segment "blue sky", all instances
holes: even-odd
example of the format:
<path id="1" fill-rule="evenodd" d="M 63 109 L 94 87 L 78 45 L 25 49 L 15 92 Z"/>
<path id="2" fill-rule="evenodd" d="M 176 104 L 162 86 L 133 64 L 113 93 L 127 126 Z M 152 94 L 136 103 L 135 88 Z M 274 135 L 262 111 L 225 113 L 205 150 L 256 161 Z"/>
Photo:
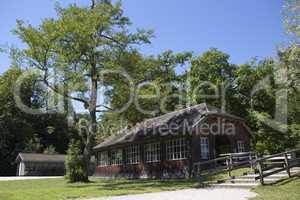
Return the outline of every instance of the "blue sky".
<path id="1" fill-rule="evenodd" d="M 263 58 L 276 55 L 276 46 L 287 40 L 282 23 L 281 8 L 284 0 L 253 0 L 249 1 L 241 0 L 173 0 L 153 0 L 149 1 L 135 0 L 123 0 L 124 14 L 129 16 L 133 24 L 133 28 L 147 28 L 154 29 L 156 37 L 152 41 L 152 45 L 140 48 L 146 54 L 158 54 L 165 50 L 170 49 L 176 52 L 187 51 L 192 51 L 197 55 L 212 47 L 215 47 L 231 55 L 231 62 L 239 64 L 247 62 L 253 57 Z M 19 47 L 23 46 L 11 31 L 15 26 L 17 19 L 22 19 L 34 25 L 38 25 L 43 18 L 55 16 L 54 6 L 55 2 L 59 2 L 63 5 L 74 3 L 85 5 L 89 4 L 89 0 L 66 0 L 62 1 L 52 0 L 11 0 L 1 2 L 0 13 L 0 45 L 14 45 Z M 9 55 L 0 54 L 0 73 L 6 70 L 10 64 Z"/>

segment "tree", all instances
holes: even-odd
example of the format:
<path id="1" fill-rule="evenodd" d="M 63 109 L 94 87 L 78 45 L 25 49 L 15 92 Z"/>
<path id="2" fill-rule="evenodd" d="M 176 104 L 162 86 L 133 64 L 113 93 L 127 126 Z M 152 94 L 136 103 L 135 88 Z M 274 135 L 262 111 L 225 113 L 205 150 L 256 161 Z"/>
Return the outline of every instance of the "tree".
<path id="1" fill-rule="evenodd" d="M 299 45 L 300 39 L 299 41 L 300 35 L 300 1 L 298 0 L 286 0 L 284 1 L 285 3 L 283 9 L 284 24 L 286 28 L 287 33 L 291 36 L 292 40 L 292 42 Z"/>
<path id="2" fill-rule="evenodd" d="M 244 117 L 255 134 L 255 144 L 256 150 L 262 153 L 266 152 L 271 153 L 277 153 L 295 147 L 299 141 L 300 137 L 299 130 L 299 95 L 295 78 L 294 68 L 290 63 L 296 66 L 297 59 L 292 59 L 295 51 L 288 49 L 285 51 L 279 51 L 279 60 L 269 59 L 265 59 L 257 63 L 253 62 L 248 64 L 243 65 L 237 70 L 236 81 L 235 80 L 237 93 L 242 103 L 243 107 L 246 111 Z M 276 120 L 275 116 L 279 114 L 282 117 L 288 117 L 286 122 Z M 283 105 L 277 104 L 282 100 L 287 98 L 287 100 Z M 271 126 L 266 122 L 272 122 L 272 126 Z M 287 105 L 287 112 L 285 112 L 285 108 Z"/>
<path id="3" fill-rule="evenodd" d="M 43 148 L 44 148 L 42 144 L 41 143 L 40 138 L 35 135 L 25 144 L 24 152 L 31 153 L 41 153 L 43 152 Z"/>
<path id="4" fill-rule="evenodd" d="M 251 117 L 253 117 L 253 121 L 255 124 L 255 128 L 252 130 L 256 131 L 255 144 L 255 148 L 257 152 L 264 153 L 273 154 L 277 153 L 282 152 L 288 149 L 292 149 L 296 147 L 299 142 L 299 126 L 297 127 L 284 124 L 280 124 L 277 126 L 287 126 L 289 127 L 287 131 L 283 132 L 277 129 L 275 129 L 269 126 L 264 122 L 267 120 L 273 118 L 266 112 L 261 112 L 260 115 L 255 114 Z"/>
<path id="5" fill-rule="evenodd" d="M 114 135 L 118 133 L 121 130 L 125 128 L 129 128 L 130 127 L 127 119 L 123 117 L 119 114 L 115 113 L 105 113 L 100 117 L 100 121 L 98 123 L 98 131 L 96 136 L 96 140 L 98 144 L 102 142 L 107 138 L 112 135 Z"/>
<path id="6" fill-rule="evenodd" d="M 58 153 L 65 153 L 69 142 L 69 138 L 76 136 L 76 131 L 68 126 L 65 114 L 55 113 L 56 114 L 34 115 L 22 112 L 16 103 L 14 97 L 14 88 L 18 79 L 24 71 L 17 66 L 13 66 L 2 75 L 0 77 L 0 157 L 1 161 L 0 166 L 0 175 L 14 175 L 16 170 L 16 163 L 14 162 L 19 152 L 34 152 L 41 153 L 50 146 L 53 146 Z M 31 76 L 26 78 L 21 85 L 20 96 L 26 106 L 34 108 L 44 108 L 46 99 L 43 93 L 43 88 L 39 88 L 39 85 L 36 85 L 35 77 Z"/>
<path id="7" fill-rule="evenodd" d="M 26 143 L 32 136 L 33 128 L 31 124 L 27 120 L 29 116 L 24 115 L 17 107 L 14 100 L 12 89 L 16 79 L 17 79 L 22 72 L 19 68 L 13 67 L 2 75 L 0 78 L 0 161 L 1 159 L 0 168 L 0 175 L 15 175 L 15 165 L 14 161 L 18 153 L 24 149 Z M 21 92 L 21 97 L 25 102 L 29 103 L 32 96 L 32 91 L 30 85 L 30 81 L 27 80 L 23 85 Z"/>
<path id="8" fill-rule="evenodd" d="M 146 57 L 136 52 L 127 53 L 120 62 L 132 79 L 133 85 L 137 86 L 134 92 L 133 101 L 131 105 L 119 115 L 121 119 L 126 119 L 128 123 L 133 125 L 147 118 L 159 115 L 172 111 L 174 111 L 179 104 L 184 104 L 185 96 L 183 84 L 185 80 L 180 79 L 180 75 L 176 73 L 179 67 L 187 63 L 191 57 L 191 53 L 187 52 L 179 53 L 173 53 L 172 51 L 168 50 L 157 56 L 150 56 Z M 112 78 L 112 83 L 113 87 L 108 91 L 111 96 L 111 107 L 115 109 L 120 107 L 130 101 L 130 85 L 126 84 L 123 79 Z"/>
<path id="9" fill-rule="evenodd" d="M 190 77 L 190 81 L 189 96 L 193 103 L 207 102 L 211 105 L 221 108 L 222 107 L 228 111 L 232 111 L 232 106 L 234 106 L 234 97 L 233 99 L 235 74 L 234 73 L 237 67 L 234 65 L 229 63 L 229 55 L 222 52 L 216 49 L 210 49 L 209 51 L 205 52 L 200 56 L 193 58 L 191 62 Z M 224 108 L 223 102 L 229 103 Z M 222 91 L 226 91 L 226 95 L 222 94 Z"/>
<path id="10" fill-rule="evenodd" d="M 255 134 L 253 136 L 254 147 L 260 152 L 276 153 L 296 146 L 299 140 L 299 88 L 298 83 L 299 77 L 297 72 L 299 64 L 298 59 L 298 51 L 295 47 L 279 52 L 279 61 L 272 59 L 265 59 L 260 61 L 252 60 L 251 62 L 239 66 L 233 65 L 228 62 L 229 56 L 215 49 L 206 52 L 201 56 L 193 58 L 190 74 L 190 91 L 189 95 L 198 103 L 205 101 L 209 104 L 220 108 L 222 100 L 226 99 L 226 111 L 246 119 L 247 123 Z M 288 91 L 288 119 L 287 124 L 274 120 L 277 112 L 284 116 L 284 106 L 278 107 L 278 101 L 285 98 L 284 94 L 279 93 L 283 90 Z M 213 95 L 218 94 L 224 85 L 228 85 L 225 89 L 225 94 L 222 98 L 216 96 L 212 99 L 204 99 L 205 95 Z M 287 74 L 287 81 L 284 82 L 280 80 L 285 80 L 285 74 Z M 267 122 L 273 122 L 272 126 Z M 283 73 L 285 69 L 288 73 Z"/>
<path id="11" fill-rule="evenodd" d="M 40 78 L 46 86 L 55 92 L 71 100 L 81 102 L 90 114 L 90 129 L 86 134 L 85 147 L 83 151 L 84 168 L 85 176 L 83 181 L 88 181 L 88 171 L 92 148 L 94 133 L 96 133 L 97 113 L 112 110 L 106 105 L 99 103 L 98 94 L 101 83 L 105 84 L 101 78 L 105 70 L 122 70 L 122 66 L 117 65 L 118 61 L 122 56 L 123 52 L 130 51 L 137 45 L 150 42 L 148 38 L 152 36 L 152 31 L 139 30 L 135 33 L 130 33 L 128 29 L 130 22 L 128 18 L 123 16 L 123 12 L 120 3 L 113 4 L 109 1 L 101 1 L 97 2 L 93 0 L 91 6 L 79 7 L 73 4 L 67 8 L 56 7 L 57 19 L 45 19 L 40 26 L 36 28 L 19 20 L 15 32 L 19 37 L 28 47 L 24 53 L 31 66 L 41 71 Z M 56 82 L 51 79 L 52 74 L 55 78 Z"/>
<path id="12" fill-rule="evenodd" d="M 289 133 L 293 136 L 293 140 L 300 144 L 300 115 L 299 117 L 300 109 L 300 68 L 299 70 L 300 60 L 299 58 L 300 54 L 300 47 L 294 44 L 289 47 L 289 48 L 279 51 L 279 64 L 278 68 L 282 71 L 284 71 L 285 79 L 286 79 L 285 83 L 280 87 L 284 88 L 287 92 L 288 98 L 288 107 L 287 111 L 288 119 L 288 129 Z"/>
<path id="13" fill-rule="evenodd" d="M 54 154 L 58 154 L 56 151 L 54 146 L 53 145 L 49 145 L 51 146 L 46 147 L 43 152 L 45 154 L 51 154 L 49 155 Z"/>
<path id="14" fill-rule="evenodd" d="M 287 45 L 287 47 L 279 51 L 280 67 L 284 69 L 287 73 L 287 79 L 288 77 L 287 83 L 285 86 L 288 91 L 289 96 L 288 101 L 289 130 L 293 135 L 298 136 L 298 146 L 300 146 L 300 120 L 299 115 L 300 109 L 299 111 L 300 103 L 299 105 L 300 99 L 300 71 L 299 66 L 300 62 L 299 58 L 300 54 L 300 47 L 299 49 L 300 41 L 300 1 L 296 0 L 285 0 L 285 2 L 283 10 L 284 24 L 286 28 L 287 33 L 291 36 L 291 43 Z"/>
<path id="15" fill-rule="evenodd" d="M 183 107 L 186 103 L 186 84 L 185 73 L 178 73 L 182 67 L 185 67 L 192 55 L 188 52 L 179 53 L 175 53 L 170 50 L 168 50 L 157 56 L 142 56 L 138 51 L 127 52 L 123 53 L 122 59 L 119 60 L 120 64 L 132 78 L 132 80 L 137 89 L 134 93 L 133 102 L 127 109 L 120 113 L 104 113 L 100 117 L 98 133 L 96 137 L 98 144 L 106 138 L 113 134 L 117 134 L 122 129 L 131 127 L 147 118 L 163 114 Z M 129 101 L 130 94 L 130 86 L 122 79 L 115 77 L 110 77 L 111 87 L 106 90 L 110 100 L 110 105 L 113 109 L 117 109 L 121 107 Z"/>

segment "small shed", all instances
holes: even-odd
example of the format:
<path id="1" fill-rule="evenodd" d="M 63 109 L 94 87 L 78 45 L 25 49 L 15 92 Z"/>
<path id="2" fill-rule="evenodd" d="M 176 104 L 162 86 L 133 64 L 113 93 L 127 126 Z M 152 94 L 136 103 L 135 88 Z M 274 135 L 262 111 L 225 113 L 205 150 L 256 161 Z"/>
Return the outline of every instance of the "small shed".
<path id="1" fill-rule="evenodd" d="M 65 175 L 65 155 L 51 155 L 47 154 L 27 153 L 19 153 L 16 159 L 17 165 L 17 170 L 16 175 L 19 176 L 61 176 Z"/>

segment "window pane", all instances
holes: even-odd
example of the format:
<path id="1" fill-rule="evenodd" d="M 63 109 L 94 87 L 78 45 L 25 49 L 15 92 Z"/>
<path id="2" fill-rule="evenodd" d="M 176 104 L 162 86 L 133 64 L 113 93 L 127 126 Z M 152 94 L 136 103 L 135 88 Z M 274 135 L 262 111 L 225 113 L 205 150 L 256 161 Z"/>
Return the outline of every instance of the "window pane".
<path id="1" fill-rule="evenodd" d="M 159 162 L 160 160 L 160 144 L 158 143 L 154 143 L 150 144 L 146 144 L 145 147 L 146 162 L 150 163 L 151 162 Z"/>
<path id="2" fill-rule="evenodd" d="M 127 164 L 138 164 L 140 161 L 140 156 L 139 145 L 132 145 L 134 146 L 129 146 L 126 150 L 127 159 L 126 160 Z"/>
<path id="3" fill-rule="evenodd" d="M 104 152 L 100 152 L 98 155 L 98 162 L 99 160 L 98 164 L 101 166 L 105 166 L 109 165 L 109 161 L 108 152 L 106 151 Z"/>
<path id="4" fill-rule="evenodd" d="M 243 141 L 239 141 L 237 142 L 238 146 L 238 152 L 245 152 L 245 146 Z"/>
<path id="5" fill-rule="evenodd" d="M 187 144 L 185 139 L 182 138 L 180 139 L 171 140 L 166 143 L 167 145 L 166 150 L 167 148 L 167 159 L 169 160 L 173 160 L 186 159 L 187 157 Z"/>
<path id="6" fill-rule="evenodd" d="M 209 142 L 207 137 L 202 137 L 200 138 L 201 152 L 201 158 L 204 159 L 208 159 L 209 157 Z"/>
<path id="7" fill-rule="evenodd" d="M 121 149 L 117 149 L 119 150 L 115 150 L 111 151 L 111 164 L 114 165 L 118 165 L 122 164 L 122 159 L 123 161 L 122 155 L 123 153 Z"/>

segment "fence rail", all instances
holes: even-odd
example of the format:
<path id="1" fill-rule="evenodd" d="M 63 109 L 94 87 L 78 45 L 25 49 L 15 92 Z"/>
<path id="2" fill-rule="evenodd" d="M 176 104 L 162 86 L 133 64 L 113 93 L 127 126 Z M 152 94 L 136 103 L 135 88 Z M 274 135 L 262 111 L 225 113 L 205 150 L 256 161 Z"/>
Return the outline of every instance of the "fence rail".
<path id="1" fill-rule="evenodd" d="M 254 179 L 259 180 L 260 180 L 261 184 L 264 184 L 264 180 L 265 178 L 270 176 L 281 172 L 286 171 L 289 177 L 291 177 L 291 172 L 290 170 L 291 168 L 299 166 L 300 157 L 296 155 L 298 154 L 296 153 L 300 153 L 300 149 L 296 149 L 288 151 L 285 152 L 272 155 L 263 157 L 264 158 L 259 158 L 255 160 L 256 165 L 256 169 L 258 170 L 259 175 Z"/>
<path id="2" fill-rule="evenodd" d="M 223 154 L 219 156 L 221 157 L 212 160 L 196 162 L 193 167 L 194 175 L 194 176 L 198 177 L 197 176 L 201 177 L 202 175 L 207 174 L 211 175 L 220 173 L 224 172 L 228 172 L 228 175 L 231 176 L 231 172 L 234 170 L 245 167 L 254 167 L 254 161 L 257 157 L 256 153 L 252 152 L 242 152 L 244 153 L 239 153 Z"/>

